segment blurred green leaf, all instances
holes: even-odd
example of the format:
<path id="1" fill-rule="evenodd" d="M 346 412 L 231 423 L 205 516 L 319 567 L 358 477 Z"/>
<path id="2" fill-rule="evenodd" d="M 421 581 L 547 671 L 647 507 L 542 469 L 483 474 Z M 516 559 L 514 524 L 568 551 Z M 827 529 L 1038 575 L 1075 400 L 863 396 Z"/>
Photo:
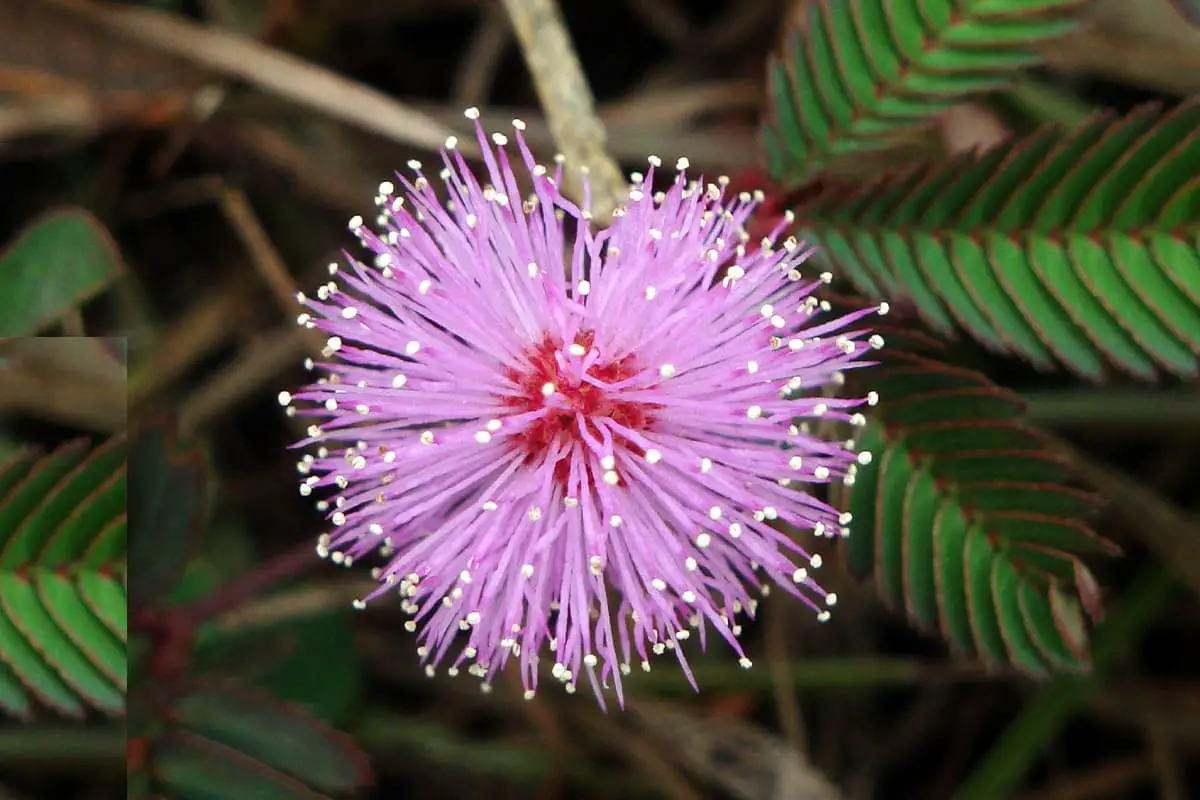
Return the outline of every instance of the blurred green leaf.
<path id="1" fill-rule="evenodd" d="M 134 580 L 130 588 L 131 602 L 141 608 L 153 606 L 179 582 L 196 551 L 207 513 L 209 468 L 206 458 L 197 444 L 179 437 L 172 421 L 160 420 L 137 431 L 132 445 L 130 468 L 132 515 L 136 523 L 129 554 Z"/>
<path id="2" fill-rule="evenodd" d="M 226 627 L 216 620 L 198 630 L 192 668 L 196 674 L 218 674 L 248 682 L 282 700 L 296 703 L 324 721 L 337 725 L 344 724 L 360 702 L 363 685 L 362 663 L 351 625 L 353 613 L 347 603 L 324 603 L 303 614 L 285 610 L 280 617 Z M 211 526 L 205 534 L 201 553 L 190 562 L 185 573 L 169 593 L 166 605 L 193 603 L 216 589 L 220 584 L 254 567 L 253 546 L 239 522 L 225 519 Z M 304 587 L 283 590 L 262 598 L 263 603 L 288 603 L 287 594 L 306 591 Z"/>
<path id="3" fill-rule="evenodd" d="M 88 212 L 75 208 L 66 208 L 47 213 L 30 223 L 0 255 L 0 335 L 30 335 L 97 295 L 115 280 L 123 269 L 118 248 L 102 224 Z"/>
<path id="4" fill-rule="evenodd" d="M 221 583 L 251 568 L 255 562 L 253 547 L 241 523 L 233 519 L 221 519 L 210 524 L 201 537 L 199 552 L 188 564 L 184 574 L 163 599 L 163 604 L 171 606 L 191 603 L 210 593 Z M 199 637 L 201 642 L 205 641 L 207 629 L 202 629 Z"/>
<path id="5" fill-rule="evenodd" d="M 0 463 L 0 710 L 25 719 L 33 715 L 35 701 L 67 716 L 82 717 L 89 706 L 115 717 L 124 713 L 127 674 L 127 610 L 124 588 L 126 533 L 125 439 L 121 435 L 90 451 L 85 440 L 68 443 L 46 456 L 30 448 Z"/>
<path id="6" fill-rule="evenodd" d="M 557 766 L 552 752 L 536 745 L 516 745 L 492 738 L 474 739 L 465 737 L 447 726 L 416 717 L 372 709 L 353 730 L 356 739 L 374 752 L 385 753 L 405 753 L 407 758 L 475 776 L 495 776 L 524 783 L 535 783 L 544 779 Z M 569 770 L 583 772 L 590 766 L 581 763 L 570 765 Z"/>
<path id="7" fill-rule="evenodd" d="M 291 640 L 293 647 L 285 660 L 264 676 L 260 684 L 278 698 L 303 705 L 316 716 L 334 724 L 344 723 L 357 705 L 363 690 L 363 667 L 352 625 L 352 611 L 348 607 L 318 616 L 292 621 L 275 630 Z"/>
<path id="8" fill-rule="evenodd" d="M 0 438 L 0 464 L 3 464 L 16 455 L 22 450 L 22 445 L 16 442 L 4 438 Z"/>
<path id="9" fill-rule="evenodd" d="M 234 749 L 193 734 L 181 733 L 173 736 L 156 748 L 153 772 L 158 781 L 169 789 L 172 800 L 227 800 L 231 797 L 243 797 L 258 800 L 329 800 L 329 796 L 312 790 L 303 783 L 246 756 Z"/>
<path id="10" fill-rule="evenodd" d="M 176 702 L 171 715 L 180 727 L 155 751 L 153 770 L 177 798 L 204 797 L 318 797 L 320 792 L 346 795 L 369 784 L 372 778 L 368 762 L 353 740 L 291 704 L 279 702 L 264 694 L 226 687 L 198 688 Z M 204 769 L 211 762 L 223 762 L 225 767 Z"/>
<path id="11" fill-rule="evenodd" d="M 196 671 L 204 671 L 209 665 L 218 670 L 242 657 L 241 665 L 252 674 L 247 676 L 255 685 L 279 699 L 302 706 L 316 717 L 335 725 L 345 723 L 358 704 L 363 690 L 363 666 L 352 628 L 352 610 L 346 606 L 267 624 L 250 626 L 233 631 L 208 628 L 194 662 Z M 253 664 L 245 660 L 245 653 L 254 653 L 256 660 Z"/>

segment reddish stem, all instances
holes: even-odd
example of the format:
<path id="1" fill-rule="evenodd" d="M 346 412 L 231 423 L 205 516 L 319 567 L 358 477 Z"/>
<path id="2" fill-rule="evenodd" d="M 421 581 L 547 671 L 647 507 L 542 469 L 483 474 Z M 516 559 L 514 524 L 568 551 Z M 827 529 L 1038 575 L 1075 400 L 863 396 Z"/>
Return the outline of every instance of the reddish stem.
<path id="1" fill-rule="evenodd" d="M 202 624 L 255 598 L 276 584 L 303 573 L 318 562 L 312 542 L 306 542 L 224 583 L 209 594 L 194 603 L 167 610 L 165 614 L 176 619 L 177 624 L 185 624 L 193 630 Z"/>
<path id="2" fill-rule="evenodd" d="M 133 616 L 130 621 L 131 627 L 146 633 L 153 639 L 153 651 L 150 661 L 150 672 L 157 681 L 166 682 L 178 677 L 185 671 L 190 658 L 195 631 L 206 622 L 248 602 L 278 583 L 301 574 L 317 562 L 312 543 L 305 543 L 236 577 L 195 602 L 177 607 L 144 611 Z"/>

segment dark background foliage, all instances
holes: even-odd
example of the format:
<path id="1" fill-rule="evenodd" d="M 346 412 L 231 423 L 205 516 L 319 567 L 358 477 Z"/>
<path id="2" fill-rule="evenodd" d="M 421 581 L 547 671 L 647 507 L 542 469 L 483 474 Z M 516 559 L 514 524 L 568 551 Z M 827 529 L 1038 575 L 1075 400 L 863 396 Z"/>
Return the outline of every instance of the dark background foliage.
<path id="1" fill-rule="evenodd" d="M 0 336 L 125 336 L 122 348 L 21 359 L 0 339 L 0 462 L 12 466 L 18 445 L 103 444 L 128 425 L 129 567 L 129 695 L 124 711 L 104 707 L 94 651 L 84 642 L 57 703 L 15 666 L 11 640 L 0 646 L 0 798 L 117 798 L 129 779 L 135 797 L 258 799 L 315 797 L 1164 798 L 1200 797 L 1200 605 L 1200 483 L 1200 398 L 1188 376 L 1143 378 L 1107 368 L 1098 386 L 1049 362 L 1035 370 L 1036 345 L 986 348 L 950 327 L 916 337 L 927 293 L 891 292 L 896 350 L 936 359 L 925 380 L 941 381 L 946 363 L 978 372 L 956 377 L 957 405 L 883 405 L 877 419 L 892 438 L 938 413 L 990 420 L 1011 392 L 1028 403 L 1020 422 L 1052 437 L 1037 446 L 1075 465 L 1063 482 L 1096 490 L 1105 502 L 1086 522 L 1124 554 L 1082 554 L 1089 579 L 1066 584 L 1104 623 L 1083 622 L 1091 674 L 1036 678 L 1005 666 L 1010 654 L 918 624 L 931 607 L 908 588 L 887 549 L 826 551 L 825 584 L 841 595 L 832 623 L 821 626 L 776 592 L 744 635 L 756 668 L 746 672 L 720 647 L 696 660 L 699 695 L 666 663 L 635 681 L 629 711 L 602 715 L 588 696 L 544 692 L 531 704 L 506 680 L 484 695 L 472 679 L 425 678 L 398 608 L 349 609 L 370 584 L 365 568 L 341 571 L 312 552 L 321 519 L 295 490 L 295 426 L 280 413 L 276 393 L 300 385 L 313 340 L 295 328 L 293 291 L 315 285 L 346 243 L 344 219 L 368 209 L 377 184 L 410 158 L 429 158 L 429 142 L 396 121 L 397 106 L 360 105 L 368 121 L 348 121 L 335 91 L 296 103 L 297 64 L 320 64 L 456 131 L 464 106 L 479 105 L 494 128 L 520 115 L 540 153 L 555 148 L 501 5 L 477 0 L 157 0 L 119 5 L 70 0 L 0 0 L 0 242 Z M 768 56 L 788 58 L 819 0 L 563 0 L 561 6 L 621 166 L 637 170 L 650 152 L 768 189 L 772 208 L 794 208 L 817 239 L 845 228 L 877 235 L 850 199 L 884 175 L 1021 137 L 1050 122 L 1072 127 L 1100 107 L 1124 113 L 1154 99 L 1171 108 L 1200 91 L 1200 37 L 1165 0 L 1091 3 L 1094 25 L 1043 47 L 1033 69 L 948 106 L 892 147 L 772 165 L 764 156 L 758 124 L 787 113 L 767 80 Z M 119 6 L 146 6 L 255 40 L 298 61 L 229 57 L 232 38 L 148 42 L 104 21 Z M 882 539 L 904 553 L 923 545 L 896 513 L 873 505 Z M 0 558 L 0 581 L 59 570 L 44 559 L 13 567 Z M 866 280 L 838 283 L 839 301 L 855 302 L 876 274 L 864 259 Z M 89 582 L 87 560 L 76 553 L 63 574 Z M 14 508 L 0 472 L 0 512 Z M 21 469 L 45 468 L 31 453 Z"/>

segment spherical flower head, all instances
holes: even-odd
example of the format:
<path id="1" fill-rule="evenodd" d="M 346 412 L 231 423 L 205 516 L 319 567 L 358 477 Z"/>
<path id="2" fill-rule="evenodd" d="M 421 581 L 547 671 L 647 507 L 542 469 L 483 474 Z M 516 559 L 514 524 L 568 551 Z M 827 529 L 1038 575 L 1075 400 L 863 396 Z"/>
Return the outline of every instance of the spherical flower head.
<path id="1" fill-rule="evenodd" d="M 671 651 L 691 680 L 683 643 L 717 632 L 749 667 L 738 641 L 738 613 L 751 613 L 771 581 L 781 585 L 825 618 L 836 601 L 811 576 L 820 563 L 794 537 L 845 535 L 850 518 L 805 491 L 810 484 L 852 480 L 857 461 L 851 444 L 818 437 L 816 420 L 863 424 L 854 407 L 870 400 L 826 397 L 847 369 L 864 366 L 880 340 L 855 324 L 876 307 L 833 318 L 813 291 L 830 278 L 807 265 L 808 250 L 794 239 L 750 241 L 743 228 L 756 203 L 748 192 L 726 198 L 725 183 L 688 180 L 683 159 L 665 192 L 652 190 L 658 159 L 632 181 L 627 202 L 603 231 L 560 192 L 561 162 L 550 171 L 537 163 L 514 120 L 516 164 L 507 137 L 476 128 L 485 167 L 480 181 L 450 139 L 442 154 L 442 198 L 413 161 L 414 176 L 380 186 L 378 231 L 356 216 L 349 225 L 367 252 L 303 302 L 299 324 L 328 333 L 324 378 L 281 403 L 317 418 L 300 446 L 317 449 L 300 460 L 301 494 L 317 493 L 333 527 L 317 550 L 346 565 L 377 551 L 386 559 L 374 596 L 398 592 L 430 675 L 443 664 L 490 681 L 511 661 L 517 662 L 528 697 L 547 674 L 573 692 L 585 674 L 603 706 L 602 686 L 617 692 L 635 662 L 648 671 L 651 655 Z M 522 196 L 517 173 L 533 191 Z"/>

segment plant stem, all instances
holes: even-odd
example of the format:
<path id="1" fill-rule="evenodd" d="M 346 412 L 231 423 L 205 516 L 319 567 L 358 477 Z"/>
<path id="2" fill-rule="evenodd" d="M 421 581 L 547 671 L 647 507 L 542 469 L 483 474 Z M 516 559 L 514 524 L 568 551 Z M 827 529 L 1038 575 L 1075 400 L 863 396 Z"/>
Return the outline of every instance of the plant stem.
<path id="1" fill-rule="evenodd" d="M 89 771 L 96 770 L 98 766 L 114 766 L 124 770 L 126 751 L 126 731 L 123 726 L 83 727 L 76 725 L 29 725 L 0 728 L 0 764 L 6 768 L 37 767 L 52 765 L 54 769 L 77 769 Z"/>
<path id="2" fill-rule="evenodd" d="M 1164 566 L 1155 564 L 1147 567 L 1095 635 L 1093 654 L 1095 675 L 1086 677 L 1064 676 L 1055 680 L 1029 703 L 993 748 L 954 795 L 955 800 L 1000 800 L 1014 796 L 1014 791 L 1032 766 L 1046 751 L 1048 746 L 1099 684 L 1099 679 L 1121 663 L 1147 628 L 1164 609 L 1176 584 Z"/>
<path id="3" fill-rule="evenodd" d="M 786 664 L 789 684 L 798 689 L 817 690 L 856 689 L 867 687 L 909 686 L 920 684 L 956 683 L 993 681 L 1005 676 L 989 672 L 979 664 L 923 661 L 890 657 L 853 657 L 841 658 L 792 660 Z M 734 662 L 724 663 L 701 663 L 691 666 L 699 684 L 713 691 L 724 689 L 763 689 L 773 685 L 770 670 L 744 670 Z M 664 695 L 676 693 L 691 695 L 694 691 L 681 674 L 668 670 L 656 670 L 636 677 L 637 689 Z"/>
<path id="4" fill-rule="evenodd" d="M 607 225 L 613 210 L 625 199 L 626 181 L 618 165 L 606 151 L 604 127 L 596 111 L 595 101 L 555 0 L 503 0 L 532 77 L 554 139 L 566 158 L 567 187 L 577 196 L 581 184 L 580 171 L 586 170 L 591 193 L 590 210 L 598 225 Z"/>
<path id="5" fill-rule="evenodd" d="M 1082 124 L 1095 110 L 1088 104 L 1081 101 L 1070 93 L 1057 89 L 1035 78 L 1025 76 L 1020 78 L 1005 95 L 1005 99 L 1019 112 L 1036 124 L 1057 123 L 1069 128 Z"/>
<path id="6" fill-rule="evenodd" d="M 153 644 L 149 669 L 152 678 L 158 685 L 170 685 L 187 671 L 197 631 L 203 624 L 247 603 L 275 585 L 302 573 L 317 562 L 312 544 L 307 542 L 240 575 L 194 603 L 176 607 L 142 612 L 131 617 L 129 627 L 149 635 Z"/>
<path id="7" fill-rule="evenodd" d="M 193 630 L 202 624 L 252 600 L 277 584 L 301 574 L 318 563 L 313 543 L 305 542 L 223 584 L 210 594 L 191 604 L 168 610 L 166 614 L 178 625 L 184 625 Z"/>
<path id="8" fill-rule="evenodd" d="M 1200 520 L 1134 477 L 1102 464 L 1064 440 L 1050 438 L 1049 451 L 1069 460 L 1081 478 L 1109 502 L 1114 510 L 1121 513 L 1131 524 L 1131 529 L 1196 595 L 1200 597 L 1200 551 L 1195 547 L 1200 538 Z"/>
<path id="9" fill-rule="evenodd" d="M 1125 389 L 1081 389 L 1064 391 L 1043 391 L 1024 394 L 1023 399 L 1028 405 L 1025 419 L 1040 426 L 1070 428 L 1096 427 L 1108 430 L 1117 427 L 1131 435 L 1142 435 L 1148 432 L 1177 432 L 1189 430 L 1200 431 L 1200 393 L 1194 391 L 1176 391 Z"/>

